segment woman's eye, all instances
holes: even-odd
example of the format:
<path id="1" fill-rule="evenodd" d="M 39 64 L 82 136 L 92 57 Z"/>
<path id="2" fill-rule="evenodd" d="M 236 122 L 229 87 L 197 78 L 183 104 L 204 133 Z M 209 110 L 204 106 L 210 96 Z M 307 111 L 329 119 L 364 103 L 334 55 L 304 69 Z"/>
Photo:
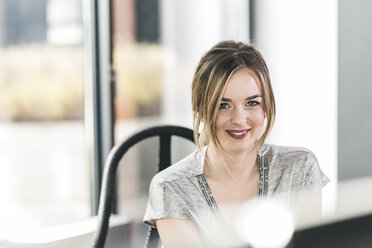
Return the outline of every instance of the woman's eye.
<path id="1" fill-rule="evenodd" d="M 227 109 L 229 107 L 228 103 L 221 103 L 219 107 L 219 109 Z"/>
<path id="2" fill-rule="evenodd" d="M 249 101 L 249 103 L 248 101 L 246 105 L 251 107 L 259 105 L 260 103 L 256 101 Z"/>

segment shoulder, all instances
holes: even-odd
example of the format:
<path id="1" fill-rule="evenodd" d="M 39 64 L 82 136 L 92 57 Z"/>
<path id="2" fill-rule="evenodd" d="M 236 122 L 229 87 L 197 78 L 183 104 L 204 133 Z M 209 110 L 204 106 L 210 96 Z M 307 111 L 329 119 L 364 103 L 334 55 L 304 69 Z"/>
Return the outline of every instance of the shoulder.
<path id="1" fill-rule="evenodd" d="M 306 148 L 300 147 L 278 146 L 269 144 L 265 144 L 261 149 L 258 156 L 264 157 L 267 161 L 271 172 L 275 174 L 280 175 L 288 174 L 288 176 L 293 175 L 299 176 L 301 174 L 307 175 L 314 167 L 319 167 L 318 162 L 316 157 L 312 151 Z"/>
<path id="2" fill-rule="evenodd" d="M 320 168 L 316 157 L 312 151 L 306 148 L 300 147 L 292 147 L 269 145 L 265 144 L 260 151 L 259 156 L 265 157 L 268 164 L 272 187 L 281 191 L 287 191 L 290 189 L 295 191 L 308 190 L 316 190 L 321 188 L 327 184 L 330 181 Z"/>
<path id="3" fill-rule="evenodd" d="M 149 189 L 149 198 L 146 211 L 144 218 L 144 222 L 152 227 L 156 226 L 155 220 L 160 219 L 173 219 L 190 220 L 189 209 L 186 207 L 188 202 L 194 202 L 193 192 L 197 192 L 193 187 L 192 181 L 196 179 L 195 175 L 197 175 L 202 167 L 203 157 L 201 151 L 197 150 L 178 162 L 170 166 L 164 170 L 156 174 L 151 181 Z"/>
<path id="4" fill-rule="evenodd" d="M 259 155 L 265 159 L 269 168 L 270 185 L 272 192 L 302 192 L 303 190 L 310 191 L 318 190 L 325 186 L 330 181 L 320 168 L 316 157 L 312 151 L 306 148 L 300 147 L 294 147 L 280 146 L 265 144 L 260 150 Z"/>
<path id="5" fill-rule="evenodd" d="M 307 164 L 308 162 L 317 163 L 317 161 L 316 157 L 312 151 L 306 148 L 302 147 L 279 146 L 270 144 L 264 144 L 260 150 L 259 155 L 260 156 L 265 157 L 272 163 L 278 162 L 282 162 L 288 164 L 296 163 L 297 164 L 301 162 L 303 162 L 303 164 Z"/>
<path id="6" fill-rule="evenodd" d="M 202 174 L 203 172 L 204 159 L 205 147 L 198 149 L 186 157 L 172 165 L 162 171 L 157 173 L 152 180 L 151 184 L 162 185 L 178 180 L 191 177 Z"/>

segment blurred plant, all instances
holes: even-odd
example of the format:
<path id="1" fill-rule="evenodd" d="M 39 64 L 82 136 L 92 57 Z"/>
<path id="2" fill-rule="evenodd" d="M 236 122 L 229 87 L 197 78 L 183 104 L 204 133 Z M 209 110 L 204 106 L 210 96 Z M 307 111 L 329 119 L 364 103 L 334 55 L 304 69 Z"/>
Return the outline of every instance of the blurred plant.
<path id="1" fill-rule="evenodd" d="M 42 120 L 81 119 L 83 116 L 84 99 L 82 51 L 81 47 L 73 47 L 51 46 L 40 44 L 28 45 L 0 48 L 0 120 L 12 120 L 19 121 Z"/>
<path id="2" fill-rule="evenodd" d="M 163 71 L 163 52 L 161 46 L 155 44 L 139 43 L 134 44 L 119 44 L 115 46 L 114 57 L 117 74 L 117 102 L 116 109 L 118 118 L 130 118 L 149 115 L 156 115 L 160 114 L 160 104 L 162 91 Z"/>
<path id="3" fill-rule="evenodd" d="M 0 120 L 30 121 L 45 120 L 79 119 L 83 118 L 84 110 L 83 56 L 81 47 L 73 47 L 53 46 L 41 44 L 28 45 L 0 48 Z M 160 106 L 162 90 L 163 72 L 163 59 L 162 48 L 158 45 L 140 43 L 142 44 L 116 45 L 114 53 L 115 64 L 117 71 L 117 91 L 116 109 L 118 118 L 132 118 L 142 116 L 160 114 Z"/>

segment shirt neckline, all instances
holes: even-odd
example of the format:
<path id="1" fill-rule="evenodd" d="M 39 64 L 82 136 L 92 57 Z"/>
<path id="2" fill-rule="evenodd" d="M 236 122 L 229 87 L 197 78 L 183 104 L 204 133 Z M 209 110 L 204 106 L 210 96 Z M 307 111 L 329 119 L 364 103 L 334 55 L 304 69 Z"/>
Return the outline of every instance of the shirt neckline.
<path id="1" fill-rule="evenodd" d="M 200 186 L 203 194 L 207 202 L 213 213 L 217 216 L 222 217 L 222 215 L 216 202 L 211 191 L 208 183 L 204 173 L 204 167 L 206 147 L 203 147 L 202 154 L 203 159 L 201 169 L 202 167 L 202 173 L 199 175 L 197 175 L 197 179 Z M 269 171 L 267 156 L 262 155 L 258 154 L 257 157 L 257 164 L 259 171 L 259 180 L 257 190 L 257 197 L 260 198 L 264 197 L 267 195 L 268 187 L 268 174 L 269 176 L 268 169 Z"/>

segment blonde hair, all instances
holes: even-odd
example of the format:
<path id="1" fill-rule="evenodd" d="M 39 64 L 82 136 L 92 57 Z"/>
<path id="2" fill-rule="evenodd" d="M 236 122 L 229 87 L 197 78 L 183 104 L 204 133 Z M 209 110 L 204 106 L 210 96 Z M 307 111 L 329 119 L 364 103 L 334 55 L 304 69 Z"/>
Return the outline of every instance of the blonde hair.
<path id="1" fill-rule="evenodd" d="M 208 144 L 212 143 L 220 153 L 223 149 L 216 135 L 216 118 L 223 93 L 229 79 L 233 73 L 243 68 L 247 68 L 253 71 L 257 77 L 259 82 L 263 99 L 263 106 L 266 117 L 266 128 L 257 142 L 257 149 L 261 148 L 273 125 L 276 111 L 275 106 L 275 101 L 272 89 L 268 68 L 261 54 L 251 45 L 240 42 L 230 41 L 222 41 L 214 46 L 201 58 L 194 75 L 192 82 L 192 98 L 193 120 L 193 130 L 196 143 L 199 148 Z M 199 134 L 199 128 L 203 122 L 203 128 Z"/>

